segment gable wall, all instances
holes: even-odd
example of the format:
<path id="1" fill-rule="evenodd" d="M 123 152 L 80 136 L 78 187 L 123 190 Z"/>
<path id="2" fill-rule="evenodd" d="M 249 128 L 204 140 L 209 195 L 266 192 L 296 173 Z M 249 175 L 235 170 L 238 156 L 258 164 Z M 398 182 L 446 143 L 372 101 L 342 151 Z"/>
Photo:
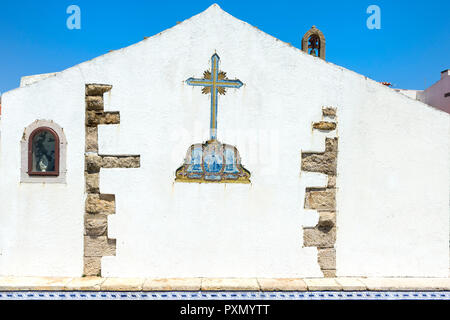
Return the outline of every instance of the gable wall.
<path id="1" fill-rule="evenodd" d="M 449 116 L 352 72 L 304 54 L 213 7 L 203 14 L 129 48 L 116 51 L 70 69 L 54 77 L 8 94 L 4 104 L 11 110 L 8 122 L 3 123 L 2 150 L 17 150 L 23 127 L 37 118 L 50 117 L 64 128 L 68 142 L 68 182 L 66 186 L 18 186 L 18 168 L 7 167 L 4 163 L 20 164 L 19 152 L 1 153 L 0 171 L 7 178 L 1 188 L 11 190 L 10 196 L 1 196 L 2 209 L 15 215 L 2 214 L 2 270 L 13 270 L 33 248 L 35 266 L 20 266 L 13 272 L 47 274 L 81 272 L 84 200 L 83 185 L 84 83 L 112 84 L 112 90 L 105 94 L 105 110 L 120 111 L 120 125 L 99 126 L 99 154 L 141 154 L 141 167 L 134 169 L 100 169 L 100 192 L 115 195 L 116 215 L 109 216 L 108 237 L 116 239 L 116 257 L 103 257 L 101 274 L 108 276 L 192 277 L 201 276 L 242 277 L 251 276 L 268 277 L 321 276 L 316 248 L 303 247 L 303 227 L 313 227 L 318 221 L 318 212 L 304 209 L 305 188 L 326 186 L 326 175 L 300 171 L 301 151 L 324 151 L 324 137 L 339 136 L 336 261 L 338 275 L 429 276 L 446 276 L 448 271 L 449 175 Z M 208 138 L 209 96 L 201 94 L 201 89 L 187 86 L 183 81 L 192 76 L 199 77 L 210 67 L 210 57 L 216 51 L 221 59 L 221 67 L 230 78 L 239 78 L 246 85 L 219 98 L 218 140 L 238 147 L 244 165 L 252 174 L 252 185 L 173 183 L 175 170 L 182 164 L 187 148 Z M 337 107 L 338 132 L 326 133 L 311 130 L 311 124 L 321 119 L 322 106 Z M 37 196 L 43 193 L 48 197 L 56 192 L 60 201 L 50 207 Z M 36 250 L 33 246 L 36 238 L 53 245 Z M 72 249 L 70 257 L 64 258 L 68 247 Z M 47 223 L 57 221 L 56 229 Z"/>

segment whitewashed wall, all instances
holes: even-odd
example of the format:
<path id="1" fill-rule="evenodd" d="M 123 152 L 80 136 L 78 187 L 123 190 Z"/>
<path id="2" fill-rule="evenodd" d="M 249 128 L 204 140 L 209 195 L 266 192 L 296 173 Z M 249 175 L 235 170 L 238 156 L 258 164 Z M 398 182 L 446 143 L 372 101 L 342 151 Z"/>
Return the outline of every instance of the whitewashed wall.
<path id="1" fill-rule="evenodd" d="M 448 276 L 448 227 L 450 181 L 449 116 L 443 112 L 409 98 L 405 98 L 391 90 L 383 88 L 372 82 L 365 82 L 365 92 L 353 90 L 352 86 L 358 86 L 355 80 L 348 79 L 348 84 L 342 88 L 342 96 L 353 97 L 349 101 L 350 108 L 341 108 L 340 119 L 338 167 L 337 220 L 338 232 L 336 249 L 338 275 L 399 276 Z"/>
<path id="2" fill-rule="evenodd" d="M 337 210 L 337 275 L 430 276 L 447 276 L 448 270 L 450 164 L 449 157 L 449 115 L 425 105 L 355 73 L 307 55 L 212 6 L 206 11 L 160 34 L 127 48 L 110 53 L 67 70 L 52 77 L 4 95 L 4 118 L 2 123 L 0 172 L 2 177 L 0 225 L 0 272 L 23 274 L 82 274 L 83 201 L 84 83 L 113 84 L 113 90 L 105 95 L 106 110 L 121 111 L 121 125 L 99 126 L 99 154 L 141 154 L 141 169 L 101 169 L 100 191 L 116 195 L 117 213 L 109 218 L 109 238 L 117 238 L 117 256 L 103 258 L 102 271 L 104 276 L 194 277 L 199 276 L 241 277 L 250 276 L 266 277 L 321 276 L 315 248 L 303 248 L 302 227 L 316 225 L 317 212 L 303 210 L 305 187 L 326 185 L 325 175 L 300 172 L 301 151 L 320 151 L 324 149 L 324 135 L 311 130 L 312 122 L 321 120 L 321 106 L 337 106 L 339 146 Z M 239 148 L 243 164 L 252 174 L 252 185 L 174 183 L 175 170 L 182 164 L 187 148 L 208 138 L 209 114 L 209 95 L 202 95 L 200 88 L 187 86 L 183 81 L 192 76 L 199 77 L 210 67 L 210 57 L 216 51 L 221 59 L 221 68 L 231 78 L 239 78 L 245 85 L 219 98 L 218 139 Z M 37 118 L 50 118 L 65 128 L 68 144 L 68 182 L 65 186 L 19 185 L 19 144 L 23 128 Z"/>
<path id="3" fill-rule="evenodd" d="M 83 234 L 84 189 L 84 85 L 80 73 L 73 70 L 26 87 L 16 89 L 2 95 L 2 110 L 0 168 L 0 275 L 78 276 L 82 274 Z M 20 144 L 25 128 L 37 119 L 52 120 L 62 127 L 68 141 L 67 174 L 67 184 L 48 184 L 20 183 L 21 150 Z"/>

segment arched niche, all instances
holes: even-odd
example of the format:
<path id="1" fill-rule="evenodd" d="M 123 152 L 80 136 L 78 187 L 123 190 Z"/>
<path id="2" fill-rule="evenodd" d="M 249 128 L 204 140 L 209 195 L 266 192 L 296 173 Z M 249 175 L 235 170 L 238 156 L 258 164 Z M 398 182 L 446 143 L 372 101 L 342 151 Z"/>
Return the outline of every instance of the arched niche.
<path id="1" fill-rule="evenodd" d="M 57 124 L 50 120 L 37 120 L 25 128 L 21 141 L 21 183 L 66 183 L 66 170 L 67 141 L 63 129 Z"/>
<path id="2" fill-rule="evenodd" d="M 314 56 L 318 56 L 320 58 L 325 60 L 325 51 L 326 45 L 325 38 L 322 32 L 313 25 L 312 28 L 306 32 L 302 39 L 302 51 Z"/>

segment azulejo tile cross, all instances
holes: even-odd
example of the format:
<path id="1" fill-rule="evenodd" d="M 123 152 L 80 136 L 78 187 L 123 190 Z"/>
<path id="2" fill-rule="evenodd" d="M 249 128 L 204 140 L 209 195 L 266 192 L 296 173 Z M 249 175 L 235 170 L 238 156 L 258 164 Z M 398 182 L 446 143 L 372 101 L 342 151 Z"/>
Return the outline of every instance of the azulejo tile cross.
<path id="1" fill-rule="evenodd" d="M 193 86 L 203 86 L 202 93 L 211 95 L 210 139 L 204 143 L 195 144 L 189 147 L 185 159 L 184 164 L 176 170 L 176 177 L 175 181 L 179 182 L 216 183 L 250 183 L 250 172 L 241 165 L 241 159 L 238 151 L 235 146 L 224 144 L 217 140 L 217 121 L 218 99 L 219 94 L 225 95 L 227 88 L 239 88 L 244 84 L 238 79 L 232 80 L 228 79 L 225 72 L 219 70 L 219 57 L 216 53 L 211 56 L 211 71 L 205 71 L 203 79 L 197 79 L 192 77 L 186 80 L 187 84 Z"/>

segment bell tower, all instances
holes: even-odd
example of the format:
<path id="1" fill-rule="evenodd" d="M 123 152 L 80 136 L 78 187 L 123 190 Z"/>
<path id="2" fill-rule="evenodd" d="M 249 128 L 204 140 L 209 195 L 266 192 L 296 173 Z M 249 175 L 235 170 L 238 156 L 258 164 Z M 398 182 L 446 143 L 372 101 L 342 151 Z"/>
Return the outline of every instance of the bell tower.
<path id="1" fill-rule="evenodd" d="M 302 39 L 302 51 L 306 52 L 311 55 L 318 57 L 325 60 L 325 38 L 322 32 L 313 25 L 312 28 L 306 32 Z"/>

